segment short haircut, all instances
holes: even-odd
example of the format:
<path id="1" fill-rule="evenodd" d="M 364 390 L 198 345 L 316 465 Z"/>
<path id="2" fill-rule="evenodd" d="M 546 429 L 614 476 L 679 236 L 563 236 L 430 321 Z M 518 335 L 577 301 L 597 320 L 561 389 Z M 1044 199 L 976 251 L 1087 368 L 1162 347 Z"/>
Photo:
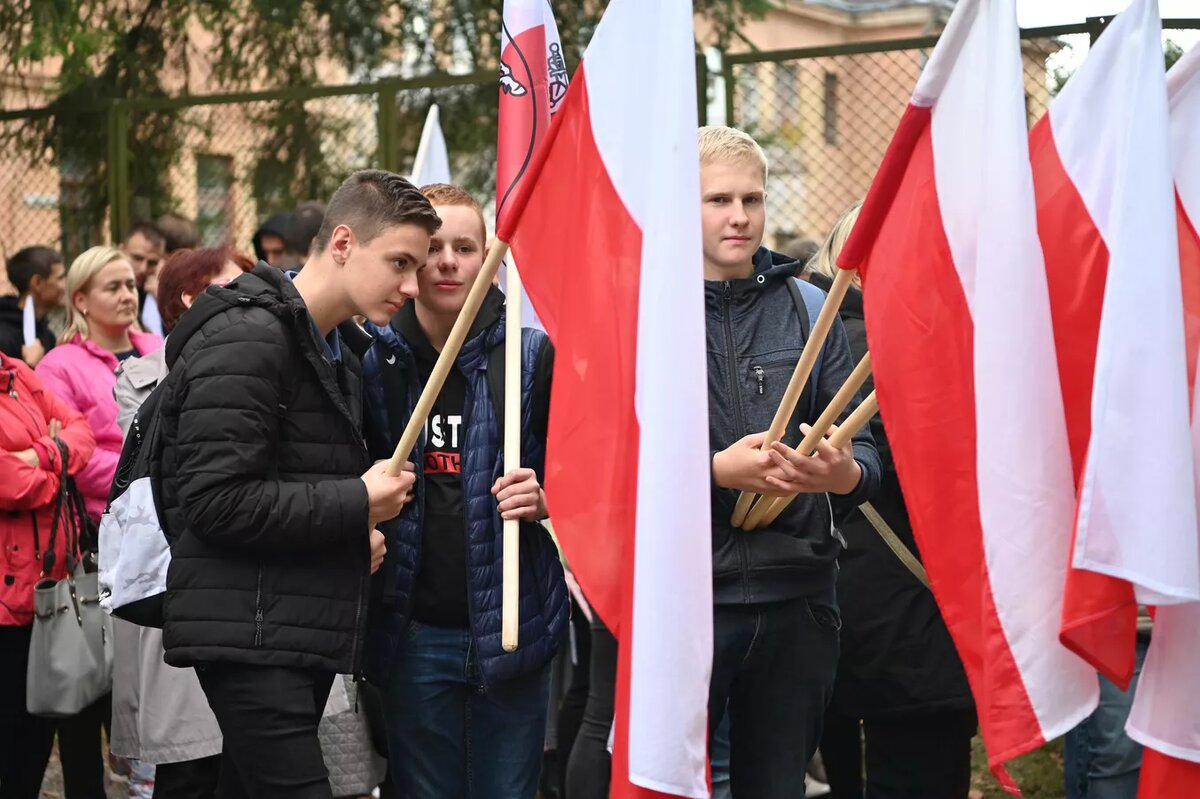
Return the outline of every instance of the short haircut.
<path id="1" fill-rule="evenodd" d="M 172 253 L 160 270 L 156 297 L 165 334 L 171 332 L 186 309 L 182 298 L 184 294 L 196 296 L 203 292 L 228 261 L 232 261 L 245 271 L 253 270 L 254 262 L 246 255 L 227 247 L 214 248 L 186 249 Z"/>
<path id="2" fill-rule="evenodd" d="M 60 253 L 48 247 L 42 246 L 31 246 L 22 249 L 11 256 L 7 261 L 6 268 L 9 280 L 21 295 L 25 295 L 29 290 L 30 284 L 34 276 L 40 276 L 44 279 L 49 277 L 55 264 L 64 262 Z"/>
<path id="3" fill-rule="evenodd" d="M 186 248 L 197 248 L 200 244 L 200 236 L 197 224 L 192 220 L 180 215 L 172 213 L 167 213 L 159 217 L 156 223 L 165 241 L 164 248 L 167 254 Z"/>
<path id="4" fill-rule="evenodd" d="M 321 253 L 328 247 L 334 229 L 342 224 L 349 227 L 361 243 L 368 243 L 382 233 L 385 228 L 406 224 L 415 225 L 424 229 L 431 235 L 439 228 L 441 223 L 428 199 L 408 180 L 399 175 L 381 170 L 368 169 L 356 172 L 349 176 L 335 192 L 327 206 L 323 222 L 313 243 L 313 252 Z"/>
<path id="5" fill-rule="evenodd" d="M 768 174 L 768 162 L 764 151 L 754 138 L 739 129 L 723 126 L 703 126 L 698 130 L 699 159 L 701 165 L 718 162 L 731 163 L 749 163 L 760 166 L 765 186 Z"/>
<path id="6" fill-rule="evenodd" d="M 838 270 L 837 259 L 850 234 L 859 215 L 862 204 L 859 200 L 851 205 L 834 224 L 825 240 L 821 245 L 814 259 L 813 270 L 829 277 L 836 277 Z"/>
<path id="7" fill-rule="evenodd" d="M 147 221 L 139 221 L 132 224 L 126 234 L 124 241 L 127 242 L 135 235 L 139 234 L 154 246 L 165 249 L 166 245 L 166 240 L 162 231 L 153 222 Z"/>
<path id="8" fill-rule="evenodd" d="M 308 255 L 314 240 L 317 236 L 323 223 L 325 212 L 325 204 L 317 202 L 306 202 L 297 207 L 291 215 L 284 237 L 284 243 L 287 251 L 304 256 Z"/>
<path id="9" fill-rule="evenodd" d="M 468 207 L 474 210 L 479 218 L 481 230 L 481 241 L 486 245 L 487 237 L 486 226 L 481 205 L 473 196 L 464 189 L 455 185 L 438 183 L 424 186 L 420 190 L 433 206 L 457 206 Z"/>

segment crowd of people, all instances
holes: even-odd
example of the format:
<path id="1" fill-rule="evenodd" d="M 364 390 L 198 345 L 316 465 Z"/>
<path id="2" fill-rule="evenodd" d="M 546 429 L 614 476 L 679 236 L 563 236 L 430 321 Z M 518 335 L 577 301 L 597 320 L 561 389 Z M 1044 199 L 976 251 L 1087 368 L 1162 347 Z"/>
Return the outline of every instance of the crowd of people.
<path id="1" fill-rule="evenodd" d="M 137 797 L 335 797 L 588 799 L 608 795 L 618 642 L 590 607 L 543 522 L 553 505 L 542 488 L 555 350 L 541 330 L 506 331 L 503 293 L 490 289 L 427 420 L 411 462 L 395 473 L 386 466 L 485 261 L 489 238 L 480 204 L 461 187 L 437 184 L 419 189 L 397 174 L 365 169 L 350 176 L 328 201 L 270 216 L 253 237 L 254 260 L 233 247 L 200 247 L 194 224 L 175 216 L 133 225 L 118 246 L 93 246 L 69 263 L 47 246 L 28 247 L 8 257 L 5 271 L 15 295 L 0 298 L 0 472 L 0 799 L 36 798 L 56 739 L 67 799 L 104 797 L 103 735 L 113 767 Z M 728 127 L 705 127 L 699 135 L 710 420 L 714 649 L 709 709 L 714 794 L 749 799 L 800 799 L 804 794 L 877 799 L 967 799 L 976 722 L 971 692 L 932 593 L 881 539 L 880 525 L 919 557 L 882 421 L 877 418 L 842 450 L 823 442 L 810 458 L 795 449 L 867 349 L 862 293 L 852 287 L 782 440 L 765 451 L 761 446 L 813 323 L 804 296 L 830 287 L 837 256 L 858 212 L 852 207 L 822 242 L 793 242 L 804 260 L 764 247 L 768 160 L 751 136 Z M 139 413 L 153 394 L 161 448 L 156 451 L 155 502 L 170 551 L 160 629 L 114 618 L 112 692 L 72 717 L 46 718 L 26 710 L 35 583 L 67 576 L 67 540 L 53 536 L 70 483 L 93 526 L 107 510 L 126 438 L 144 431 Z M 1139 758 L 1118 722 L 1127 697 L 1117 690 L 1067 743 L 1068 797 L 1134 797 Z M 521 336 L 522 469 L 502 469 L 504 344 L 508 335 Z M 501 530 L 505 520 L 520 521 L 520 646 L 510 653 L 501 646 Z M 740 491 L 800 497 L 762 531 L 745 534 L 729 521 Z M 32 342 L 22 328 L 27 302 L 36 320 Z M 824 783 L 810 773 L 819 748 Z"/>

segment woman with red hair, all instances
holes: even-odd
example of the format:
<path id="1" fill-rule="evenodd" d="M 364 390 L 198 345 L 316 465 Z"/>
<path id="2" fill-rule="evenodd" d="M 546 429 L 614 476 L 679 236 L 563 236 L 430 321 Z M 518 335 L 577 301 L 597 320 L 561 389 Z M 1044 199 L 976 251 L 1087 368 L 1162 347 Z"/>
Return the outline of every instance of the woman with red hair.
<path id="1" fill-rule="evenodd" d="M 170 668 L 163 663 L 162 629 L 141 627 L 115 618 L 113 709 L 110 748 L 113 754 L 155 765 L 155 797 L 193 796 L 210 797 L 215 796 L 222 748 L 222 735 L 193 670 Z M 174 251 L 159 272 L 157 296 L 164 334 L 169 335 L 194 300 L 211 285 L 225 285 L 254 266 L 252 260 L 230 248 L 205 248 Z M 146 356 L 125 360 L 118 371 L 114 394 L 118 403 L 118 422 L 125 435 L 139 406 L 167 374 L 164 347 Z"/>

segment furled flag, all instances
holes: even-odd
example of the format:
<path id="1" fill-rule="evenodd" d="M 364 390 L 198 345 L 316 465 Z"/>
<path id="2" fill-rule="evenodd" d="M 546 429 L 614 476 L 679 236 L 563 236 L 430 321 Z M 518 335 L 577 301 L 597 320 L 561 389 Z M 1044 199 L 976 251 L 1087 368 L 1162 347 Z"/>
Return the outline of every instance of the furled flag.
<path id="1" fill-rule="evenodd" d="M 705 334 L 692 4 L 687 0 L 611 0 L 552 128 L 498 225 L 497 237 L 512 244 L 529 294 L 557 348 L 547 447 L 546 491 L 559 540 L 588 599 L 619 639 L 612 797 L 648 796 L 655 791 L 676 796 L 706 797 L 707 702 L 712 653 L 711 518 L 707 498 L 710 489 Z"/>
<path id="2" fill-rule="evenodd" d="M 992 770 L 1011 792 L 1016 790 L 1002 764 L 1071 729 L 1096 707 L 1098 688 L 1094 672 L 1058 642 L 1058 620 L 1074 504 L 1069 452 L 1056 367 L 1045 268 L 1038 240 L 1028 147 L 1022 61 L 1014 0 L 960 0 L 921 76 L 838 264 L 859 270 L 864 283 L 865 315 L 878 397 L 919 548 L 936 598 L 969 677 Z"/>
<path id="3" fill-rule="evenodd" d="M 518 185 L 526 174 L 538 146 L 549 129 L 552 117 L 560 108 L 570 83 L 555 20 L 548 0 L 504 0 L 501 45 L 502 50 L 498 125 L 496 218 L 501 220 Z M 542 323 L 527 295 L 522 293 L 522 326 L 542 328 Z M 507 286 L 506 264 L 501 267 L 499 283 L 502 288 Z"/>
<path id="4" fill-rule="evenodd" d="M 1139 797 L 1147 799 L 1176 796 L 1200 796 L 1200 697 L 1195 688 L 1200 669 L 1200 602 L 1158 607 L 1150 646 L 1127 727 L 1130 736 L 1145 745 Z M 1200 141 L 1196 133 L 1200 128 L 1200 47 L 1194 47 L 1168 74 L 1172 168 L 1176 192 L 1176 211 L 1188 336 L 1187 362 L 1192 368 L 1192 441 L 1194 454 L 1200 454 L 1200 406 L 1196 405 L 1194 380 L 1197 354 L 1197 320 L 1200 309 L 1200 195 Z"/>
<path id="5" fill-rule="evenodd" d="M 1135 0 L 1110 25 L 1030 135 L 1040 235 L 1045 253 L 1059 369 L 1078 495 L 1078 507 L 1063 606 L 1061 639 L 1119 686 L 1127 685 L 1133 671 L 1137 602 L 1158 604 L 1200 599 L 1200 572 L 1178 242 L 1169 150 L 1168 107 L 1157 0 Z"/>
<path id="6" fill-rule="evenodd" d="M 451 173 L 447 148 L 440 122 L 440 114 L 438 104 L 432 104 L 427 114 L 415 157 L 412 178 L 413 184 L 419 187 L 436 183 L 451 184 Z"/>

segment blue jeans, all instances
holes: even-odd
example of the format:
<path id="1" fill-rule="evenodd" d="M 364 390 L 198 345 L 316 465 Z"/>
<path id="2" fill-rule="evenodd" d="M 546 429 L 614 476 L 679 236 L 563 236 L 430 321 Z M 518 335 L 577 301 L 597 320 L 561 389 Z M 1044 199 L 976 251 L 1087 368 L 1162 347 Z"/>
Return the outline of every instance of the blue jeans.
<path id="1" fill-rule="evenodd" d="M 467 630 L 438 628 L 411 621 L 396 670 L 382 690 L 390 761 L 400 795 L 407 799 L 535 799 L 543 757 L 549 684 L 549 664 L 531 674 L 493 685 L 483 684 L 471 633 Z"/>
<path id="2" fill-rule="evenodd" d="M 1127 736 L 1124 727 L 1129 715 L 1149 642 L 1142 636 L 1138 637 L 1134 675 L 1128 690 L 1123 692 L 1103 676 L 1099 676 L 1100 690 L 1099 705 L 1091 716 L 1066 735 L 1064 743 L 1064 778 L 1067 799 L 1136 799 L 1141 761 L 1141 746 Z"/>

